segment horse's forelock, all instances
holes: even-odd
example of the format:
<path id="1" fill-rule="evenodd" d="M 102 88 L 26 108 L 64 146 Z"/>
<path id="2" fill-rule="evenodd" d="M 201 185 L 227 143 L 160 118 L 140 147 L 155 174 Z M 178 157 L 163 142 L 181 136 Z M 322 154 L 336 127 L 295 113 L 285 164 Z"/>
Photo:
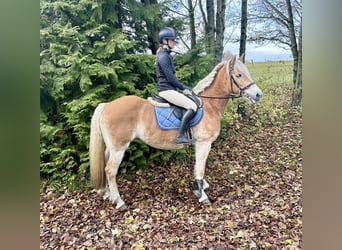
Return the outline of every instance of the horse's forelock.
<path id="1" fill-rule="evenodd" d="M 252 79 L 252 78 L 250 74 L 248 69 L 244 63 L 238 59 L 237 59 L 235 63 L 234 68 L 241 72 L 243 72 L 251 81 Z"/>
<path id="2" fill-rule="evenodd" d="M 234 57 L 233 53 L 228 50 L 226 51 L 225 51 L 222 58 L 222 62 L 227 62 L 232 59 L 234 58 Z"/>

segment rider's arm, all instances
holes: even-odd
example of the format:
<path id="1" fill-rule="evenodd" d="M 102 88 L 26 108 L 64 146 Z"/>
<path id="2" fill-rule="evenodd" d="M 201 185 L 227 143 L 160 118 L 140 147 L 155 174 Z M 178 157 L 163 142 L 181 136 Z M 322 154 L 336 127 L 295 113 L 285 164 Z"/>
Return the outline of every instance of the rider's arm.
<path id="1" fill-rule="evenodd" d="M 174 73 L 174 69 L 171 56 L 165 54 L 160 56 L 158 61 L 161 68 L 163 72 L 169 83 L 173 85 L 173 86 L 182 90 L 187 89 L 188 87 L 182 84 L 176 77 Z"/>

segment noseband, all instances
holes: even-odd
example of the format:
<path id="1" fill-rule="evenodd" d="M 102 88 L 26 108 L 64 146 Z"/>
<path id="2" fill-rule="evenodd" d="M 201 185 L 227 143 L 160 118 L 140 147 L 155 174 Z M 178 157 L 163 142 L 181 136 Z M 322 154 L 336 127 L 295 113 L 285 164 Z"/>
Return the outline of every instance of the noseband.
<path id="1" fill-rule="evenodd" d="M 197 97 L 207 98 L 212 99 L 230 99 L 239 98 L 243 97 L 243 94 L 245 90 L 246 90 L 255 84 L 255 82 L 252 82 L 247 85 L 243 87 L 242 87 L 238 84 L 233 76 L 233 74 L 231 73 L 233 69 L 233 67 L 229 66 L 229 71 L 231 86 L 232 91 L 233 89 L 233 83 L 239 90 L 239 95 L 233 94 L 235 93 L 231 93 L 227 96 L 207 96 L 197 95 Z"/>
<path id="2" fill-rule="evenodd" d="M 249 88 L 256 83 L 254 82 L 252 82 L 242 88 L 243 87 L 240 87 L 236 81 L 230 71 L 229 73 L 230 75 L 231 87 L 233 90 L 233 84 L 238 88 L 240 92 L 239 95 L 237 95 L 230 93 L 229 97 L 232 98 L 239 98 L 243 96 L 243 92 Z"/>

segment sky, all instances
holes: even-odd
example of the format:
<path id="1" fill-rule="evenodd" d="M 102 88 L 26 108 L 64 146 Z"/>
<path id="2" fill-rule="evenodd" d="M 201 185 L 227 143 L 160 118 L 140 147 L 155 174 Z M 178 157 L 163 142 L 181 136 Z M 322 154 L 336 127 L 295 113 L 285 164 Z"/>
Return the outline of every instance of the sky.
<path id="1" fill-rule="evenodd" d="M 292 55 L 290 49 L 286 50 L 283 49 L 275 46 L 271 44 L 265 45 L 256 45 L 252 43 L 247 43 L 246 48 L 246 54 L 245 58 L 246 62 L 251 62 L 253 59 L 253 62 L 276 61 L 283 60 L 285 61 L 288 60 L 293 60 Z M 229 43 L 224 46 L 224 51 L 228 50 L 234 54 L 237 55 L 239 54 L 239 43 Z M 179 53 L 183 53 L 187 49 L 180 43 L 179 43 L 174 51 L 176 51 Z"/>
<path id="2" fill-rule="evenodd" d="M 247 44 L 246 49 L 246 55 L 245 60 L 248 61 L 254 60 L 252 61 L 257 62 L 267 61 L 288 60 L 292 60 L 292 55 L 290 50 L 286 50 L 276 47 L 273 45 L 265 45 L 261 46 L 252 44 Z M 227 44 L 224 48 L 229 50 L 234 54 L 239 54 L 239 44 Z"/>

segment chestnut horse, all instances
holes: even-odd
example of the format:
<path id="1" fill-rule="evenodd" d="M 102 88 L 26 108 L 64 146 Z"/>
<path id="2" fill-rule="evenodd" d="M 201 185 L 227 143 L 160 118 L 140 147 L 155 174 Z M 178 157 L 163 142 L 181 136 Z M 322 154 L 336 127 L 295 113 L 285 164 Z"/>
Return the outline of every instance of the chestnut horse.
<path id="1" fill-rule="evenodd" d="M 126 206 L 119 193 L 116 180 L 118 169 L 127 148 L 132 140 L 138 138 L 150 146 L 159 149 L 170 150 L 185 147 L 176 143 L 177 130 L 162 130 L 157 126 L 153 106 L 148 100 L 135 96 L 124 96 L 113 101 L 99 104 L 95 110 L 92 118 L 89 150 L 90 156 L 90 170 L 92 185 L 104 195 L 104 199 L 109 199 L 119 209 L 125 208 Z M 192 91 L 201 99 L 204 113 L 200 122 L 192 128 L 192 134 L 195 139 L 195 154 L 196 160 L 194 168 L 194 192 L 201 203 L 210 203 L 205 191 L 210 187 L 204 178 L 206 161 L 212 144 L 216 139 L 220 132 L 221 119 L 230 98 L 242 97 L 254 105 L 262 98 L 262 92 L 252 79 L 247 68 L 240 59 L 228 52 L 224 56 L 222 62 L 215 67 L 212 72 L 197 84 Z"/>

